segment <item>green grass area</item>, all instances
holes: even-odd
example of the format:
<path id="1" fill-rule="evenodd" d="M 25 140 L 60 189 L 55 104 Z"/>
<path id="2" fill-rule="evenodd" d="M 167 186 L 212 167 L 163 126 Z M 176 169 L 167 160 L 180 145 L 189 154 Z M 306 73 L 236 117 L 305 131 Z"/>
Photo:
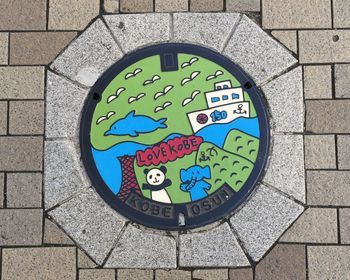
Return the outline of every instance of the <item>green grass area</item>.
<path id="1" fill-rule="evenodd" d="M 248 178 L 253 168 L 253 164 L 249 161 L 238 154 L 234 154 L 221 149 L 210 143 L 203 143 L 200 147 L 198 152 L 196 161 L 197 165 L 204 166 L 208 165 L 211 170 L 211 179 L 206 181 L 211 184 L 211 188 L 209 194 L 214 192 L 222 186 L 225 182 L 233 188 L 236 192 L 240 190 Z M 210 160 L 204 162 L 199 160 L 200 156 L 203 151 L 206 156 L 209 156 Z"/>
<path id="2" fill-rule="evenodd" d="M 232 130 L 228 135 L 225 141 L 224 148 L 227 151 L 238 154 L 252 162 L 255 162 L 258 154 L 259 146 L 259 139 L 244 133 L 238 130 Z"/>
<path id="3" fill-rule="evenodd" d="M 97 149 L 104 150 L 118 143 L 125 141 L 133 141 L 145 144 L 153 144 L 159 142 L 171 133 L 180 133 L 185 135 L 189 135 L 193 134 L 186 113 L 207 108 L 204 92 L 213 91 L 215 82 L 227 80 L 231 80 L 233 88 L 240 86 L 239 82 L 225 69 L 213 62 L 198 56 L 198 60 L 190 66 L 183 68 L 179 67 L 179 71 L 161 72 L 160 65 L 160 57 L 156 55 L 141 60 L 122 71 L 107 87 L 104 91 L 100 101 L 97 105 L 92 119 L 91 134 L 91 144 Z M 114 122 L 124 117 L 134 109 L 137 115 L 145 115 L 157 120 L 163 118 L 167 118 L 166 124 L 169 127 L 165 129 L 159 129 L 153 132 L 145 134 L 141 134 L 137 137 L 123 136 L 104 136 L 104 134 Z M 200 94 L 195 97 L 194 101 L 182 107 L 183 100 L 191 96 L 192 92 L 199 89 Z M 194 55 L 178 54 L 179 66 L 194 57 Z M 200 74 L 191 81 L 181 85 L 181 81 L 196 71 L 200 71 Z M 107 101 L 121 87 L 126 88 L 119 96 L 109 103 Z M 155 99 L 155 94 L 164 90 L 165 87 L 170 85 L 174 87 L 165 94 Z M 125 79 L 125 74 L 133 72 L 138 68 L 143 70 L 134 77 Z M 101 116 L 105 116 L 110 112 L 116 112 L 108 119 L 103 121 L 98 124 L 95 123 Z M 209 81 L 205 81 L 208 76 L 213 74 L 219 69 L 223 74 Z M 161 78 L 150 84 L 144 86 L 143 84 L 146 80 L 151 79 L 155 74 Z M 166 102 L 171 102 L 171 105 L 158 112 L 154 112 L 155 108 L 164 104 Z M 129 104 L 129 98 L 138 96 L 142 93 L 146 94 L 143 97 Z M 249 100 L 249 96 L 245 93 L 245 97 Z"/>

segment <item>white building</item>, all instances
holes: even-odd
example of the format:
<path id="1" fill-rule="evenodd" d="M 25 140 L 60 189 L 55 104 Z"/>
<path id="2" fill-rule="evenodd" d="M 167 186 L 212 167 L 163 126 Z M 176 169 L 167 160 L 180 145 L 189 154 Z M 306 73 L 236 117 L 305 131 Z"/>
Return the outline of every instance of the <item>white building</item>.
<path id="1" fill-rule="evenodd" d="M 245 101 L 244 100 L 244 94 L 242 88 L 232 88 L 231 81 L 223 81 L 214 84 L 215 90 L 210 92 L 206 92 L 206 100 L 208 105 L 208 109 L 192 112 L 187 114 L 194 133 L 206 126 L 216 123 L 228 123 L 239 117 L 250 117 L 250 112 L 249 108 L 250 103 Z"/>
<path id="2" fill-rule="evenodd" d="M 232 85 L 230 80 L 226 81 L 219 82 L 214 84 L 214 91 L 204 93 L 206 94 L 206 100 L 209 108 L 220 106 L 233 103 L 234 102 L 240 102 L 244 101 L 244 96 L 242 88 L 238 87 L 236 88 L 232 88 Z"/>

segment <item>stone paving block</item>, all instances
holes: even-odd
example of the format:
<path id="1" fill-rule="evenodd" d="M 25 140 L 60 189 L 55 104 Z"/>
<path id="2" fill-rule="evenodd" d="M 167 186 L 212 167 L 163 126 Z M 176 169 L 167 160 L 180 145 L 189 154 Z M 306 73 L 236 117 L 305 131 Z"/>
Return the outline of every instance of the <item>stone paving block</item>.
<path id="1" fill-rule="evenodd" d="M 326 133 L 350 133 L 350 100 L 315 100 L 311 101 L 306 101 L 306 131 L 313 133 L 319 134 Z"/>
<path id="2" fill-rule="evenodd" d="M 302 68 L 299 67 L 273 80 L 262 87 L 263 92 L 267 100 L 272 116 L 273 130 L 276 132 L 303 132 L 304 128 L 304 112 L 303 93 L 302 72 Z"/>
<path id="3" fill-rule="evenodd" d="M 5 101 L 0 101 L 0 135 L 6 135 L 7 133 L 7 119 L 8 107 L 8 103 Z"/>
<path id="4" fill-rule="evenodd" d="M 4 204 L 4 191 L 5 177 L 4 173 L 0 173 L 0 208 L 3 208 Z"/>
<path id="5" fill-rule="evenodd" d="M 239 15 L 234 13 L 174 13 L 174 41 L 184 41 L 196 44 L 200 44 L 214 49 L 220 52 L 224 46 L 225 42 L 237 21 L 239 20 Z"/>
<path id="6" fill-rule="evenodd" d="M 44 134 L 44 101 L 9 101 L 9 133 L 12 135 L 18 135 L 31 134 L 29 135 L 38 134 Z"/>
<path id="7" fill-rule="evenodd" d="M 260 184 L 257 191 L 241 210 L 231 218 L 231 222 L 244 246 L 248 253 L 254 261 L 260 260 L 268 249 L 271 247 L 280 236 L 293 222 L 303 211 L 303 207 L 291 200 Z"/>
<path id="8" fill-rule="evenodd" d="M 288 30 L 280 31 L 276 30 L 271 33 L 277 40 L 294 53 L 297 54 L 298 50 L 297 43 L 297 34 L 295 30 L 291 30 L 287 31 Z"/>
<path id="9" fill-rule="evenodd" d="M 301 64 L 308 63 L 310 64 L 315 63 L 329 63 L 346 62 L 350 62 L 350 30 L 306 30 L 304 31 L 299 31 L 299 61 Z"/>
<path id="10" fill-rule="evenodd" d="M 109 27 L 123 50 L 123 51 L 128 52 L 132 51 L 143 46 L 163 42 L 169 40 L 170 28 L 170 14 L 134 14 L 132 15 L 108 15 L 104 17 Z"/>
<path id="11" fill-rule="evenodd" d="M 305 178 L 304 163 L 303 140 L 303 135 L 274 135 L 273 142 L 272 152 L 269 163 L 263 182 L 269 184 L 302 202 L 305 202 Z"/>
<path id="12" fill-rule="evenodd" d="M 350 89 L 349 91 L 350 85 L 350 78 L 349 80 L 350 72 L 350 64 L 335 64 L 334 69 L 335 90 L 335 97 L 338 98 L 350 98 Z"/>
<path id="13" fill-rule="evenodd" d="M 80 269 L 79 272 L 79 280 L 115 280 L 115 274 L 116 274 L 115 270 L 111 269 Z"/>
<path id="14" fill-rule="evenodd" d="M 296 29 L 305 28 L 303 29 L 312 28 L 332 28 L 331 9 L 331 3 L 327 0 L 295 0 L 291 1 L 285 0 L 262 0 L 263 28 L 268 29 Z"/>
<path id="15" fill-rule="evenodd" d="M 117 237 L 124 224 L 124 222 L 121 217 L 117 215 L 115 211 L 110 208 L 91 188 L 89 190 L 71 199 L 67 202 L 49 212 L 49 214 L 63 229 L 72 239 L 98 263 L 101 264 L 104 260 L 112 248 Z"/>
<path id="16" fill-rule="evenodd" d="M 226 10 L 229 11 L 235 11 L 256 12 L 260 12 L 260 0 L 226 0 Z"/>
<path id="17" fill-rule="evenodd" d="M 335 135 L 305 135 L 304 142 L 305 140 L 305 169 L 336 169 L 336 158 L 335 139 Z"/>
<path id="18" fill-rule="evenodd" d="M 16 66 L 11 67 L 0 67 L 0 85 L 1 99 L 42 99 L 44 96 L 44 67 Z"/>
<path id="19" fill-rule="evenodd" d="M 131 269 L 118 269 L 117 272 L 117 279 L 120 280 L 141 280 L 139 279 L 146 280 L 153 280 L 153 271 L 151 270 L 132 269 Z"/>
<path id="20" fill-rule="evenodd" d="M 49 0 L 49 11 L 48 28 L 56 30 L 80 30 L 84 29 L 89 22 L 95 17 L 99 14 L 99 8 L 100 0 L 77 0 L 73 1 L 67 0 Z"/>
<path id="21" fill-rule="evenodd" d="M 254 80 L 258 85 L 279 74 L 296 63 L 296 59 L 291 54 L 291 53 L 265 33 L 261 28 L 246 16 L 243 16 L 228 44 L 223 53 L 242 67 Z"/>
<path id="22" fill-rule="evenodd" d="M 224 9 L 224 1 L 222 0 L 190 0 L 190 11 L 202 12 L 205 11 L 223 11 Z"/>
<path id="23" fill-rule="evenodd" d="M 350 18 L 349 20 L 350 14 L 350 2 L 346 0 L 333 0 L 333 9 L 334 23 L 334 27 L 337 28 L 349 28 L 350 26 Z"/>
<path id="24" fill-rule="evenodd" d="M 15 137 L 0 137 L 0 171 L 41 171 L 42 169 L 43 138 L 44 137 L 28 137 L 19 136 Z"/>
<path id="25" fill-rule="evenodd" d="M 210 266 L 219 267 L 246 266 L 250 264 L 232 231 L 228 224 L 226 223 L 216 228 L 203 232 L 180 235 L 180 246 L 179 265 L 185 267 L 203 267 Z"/>
<path id="26" fill-rule="evenodd" d="M 133 13 L 152 12 L 153 10 L 153 0 L 120 0 L 120 8 L 121 12 L 126 13 Z"/>
<path id="27" fill-rule="evenodd" d="M 105 12 L 108 13 L 119 13 L 119 0 L 104 0 L 103 3 L 103 7 Z"/>
<path id="28" fill-rule="evenodd" d="M 350 252 L 349 247 L 343 246 L 307 246 L 308 264 L 309 280 L 327 280 L 331 279 L 342 280 L 349 279 L 350 271 Z"/>
<path id="29" fill-rule="evenodd" d="M 267 256 L 256 266 L 255 273 L 255 280 L 277 279 L 282 280 L 298 279 L 299 280 L 306 280 L 306 266 L 305 245 L 287 245 L 277 244 Z"/>
<path id="30" fill-rule="evenodd" d="M 166 280 L 170 279 L 175 280 L 191 280 L 191 271 L 179 270 L 156 270 L 155 273 L 155 280 Z"/>
<path id="31" fill-rule="evenodd" d="M 84 101 L 88 94 L 88 90 L 82 88 L 72 83 L 66 79 L 53 73 L 53 72 L 48 71 L 47 76 L 46 105 L 46 137 L 50 138 L 61 137 L 78 137 L 80 113 L 84 105 Z"/>
<path id="32" fill-rule="evenodd" d="M 41 245 L 42 239 L 42 225 L 43 213 L 42 209 L 0 209 L 0 246 L 26 246 Z"/>
<path id="33" fill-rule="evenodd" d="M 94 268 L 98 266 L 82 251 L 83 250 L 78 249 L 78 268 Z"/>
<path id="34" fill-rule="evenodd" d="M 7 207 L 12 208 L 36 208 L 34 207 L 41 208 L 42 204 L 42 173 L 7 173 Z"/>
<path id="35" fill-rule="evenodd" d="M 332 99 L 332 70 L 330 65 L 324 65 L 320 66 L 318 65 L 316 66 L 304 66 L 304 89 L 305 99 Z"/>
<path id="36" fill-rule="evenodd" d="M 350 178 L 350 171 L 307 171 L 307 202 L 309 205 L 342 206 L 350 206 L 350 190 L 349 186 Z"/>
<path id="37" fill-rule="evenodd" d="M 100 75 L 111 65 L 121 58 L 122 54 L 119 48 L 107 28 L 102 21 L 99 19 L 90 26 L 79 37 L 75 39 L 63 53 L 58 56 L 51 66 L 52 69 L 86 86 L 92 86 Z"/>
<path id="38" fill-rule="evenodd" d="M 44 228 L 44 243 L 49 244 L 69 245 L 74 245 L 73 241 L 61 230 L 58 226 L 48 219 L 45 219 Z"/>
<path id="39" fill-rule="evenodd" d="M 350 244 L 350 209 L 348 208 L 340 208 L 339 211 L 339 215 L 340 233 L 340 240 L 341 244 Z"/>
<path id="40" fill-rule="evenodd" d="M 158 12 L 179 12 L 188 11 L 189 6 L 188 2 L 189 4 L 188 0 L 155 0 L 155 11 Z"/>
<path id="41" fill-rule="evenodd" d="M 79 162 L 76 156 L 74 148 L 70 142 L 62 141 L 45 141 L 45 159 L 44 182 L 45 204 L 45 208 L 48 209 L 54 206 L 83 189 L 88 187 L 89 183 L 85 181 L 83 175 L 79 172 L 80 166 Z"/>
<path id="42" fill-rule="evenodd" d="M 230 269 L 229 272 L 229 279 L 232 280 L 253 280 L 253 270 L 250 268 L 243 268 L 239 269 Z"/>
<path id="43" fill-rule="evenodd" d="M 19 33 L 11 33 L 10 38 L 11 45 L 10 46 L 10 64 L 14 65 L 17 64 L 23 65 L 24 64 L 34 65 L 37 64 L 47 64 L 52 61 L 65 46 L 76 36 L 77 32 L 21 32 Z"/>
<path id="44" fill-rule="evenodd" d="M 228 269 L 200 269 L 198 270 L 194 270 L 193 273 L 193 279 L 208 280 L 228 280 Z"/>
<path id="45" fill-rule="evenodd" d="M 3 249 L 2 276 L 2 280 L 42 280 L 76 280 L 76 249 L 72 247 L 61 248 L 55 247 L 50 248 L 27 248 L 7 249 Z"/>
<path id="46" fill-rule="evenodd" d="M 305 210 L 305 211 L 285 234 L 281 237 L 280 241 L 285 242 L 310 243 L 337 243 L 337 209 L 315 208 L 309 208 Z"/>
<path id="47" fill-rule="evenodd" d="M 124 232 L 118 241 L 116 246 L 112 252 L 105 265 L 105 267 L 110 268 L 114 267 L 119 268 L 176 268 L 176 243 L 173 238 L 143 231 L 138 229 L 133 226 L 129 225 Z"/>
<path id="48" fill-rule="evenodd" d="M 9 33 L 3 32 L 1 33 L 0 34 L 0 65 L 7 65 L 8 63 L 8 47 Z"/>
<path id="49" fill-rule="evenodd" d="M 341 169 L 350 169 L 350 135 L 338 135 L 337 138 L 338 164 L 338 168 Z"/>
<path id="50" fill-rule="evenodd" d="M 11 0 L 7 1 L 0 1 L 0 30 L 46 30 L 46 0 L 27 1 L 19 0 Z"/>

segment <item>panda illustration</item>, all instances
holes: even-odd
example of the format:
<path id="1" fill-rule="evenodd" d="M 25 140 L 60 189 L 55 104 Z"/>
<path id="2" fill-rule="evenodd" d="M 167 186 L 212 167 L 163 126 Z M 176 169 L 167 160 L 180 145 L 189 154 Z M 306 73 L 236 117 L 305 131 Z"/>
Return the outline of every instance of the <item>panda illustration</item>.
<path id="1" fill-rule="evenodd" d="M 143 189 L 147 189 L 151 191 L 151 196 L 152 200 L 164 203 L 172 203 L 169 195 L 165 188 L 171 185 L 172 184 L 171 180 L 166 178 L 167 167 L 163 166 L 159 167 L 161 168 L 145 169 L 144 172 L 146 175 L 146 181 L 148 182 L 143 184 Z"/>

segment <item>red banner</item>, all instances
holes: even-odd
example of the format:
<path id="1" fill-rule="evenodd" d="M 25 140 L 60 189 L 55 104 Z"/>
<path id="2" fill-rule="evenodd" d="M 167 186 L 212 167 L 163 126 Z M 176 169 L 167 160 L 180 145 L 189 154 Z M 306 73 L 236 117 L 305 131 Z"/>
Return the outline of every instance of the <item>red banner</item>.
<path id="1" fill-rule="evenodd" d="M 158 165 L 161 163 L 167 163 L 168 161 L 172 161 L 190 154 L 198 149 L 203 140 L 201 137 L 195 136 L 190 136 L 188 137 L 185 136 L 181 137 L 177 137 L 173 139 L 169 140 L 151 148 L 148 148 L 144 151 L 137 151 L 136 155 L 137 165 L 141 167 L 142 166 Z"/>

